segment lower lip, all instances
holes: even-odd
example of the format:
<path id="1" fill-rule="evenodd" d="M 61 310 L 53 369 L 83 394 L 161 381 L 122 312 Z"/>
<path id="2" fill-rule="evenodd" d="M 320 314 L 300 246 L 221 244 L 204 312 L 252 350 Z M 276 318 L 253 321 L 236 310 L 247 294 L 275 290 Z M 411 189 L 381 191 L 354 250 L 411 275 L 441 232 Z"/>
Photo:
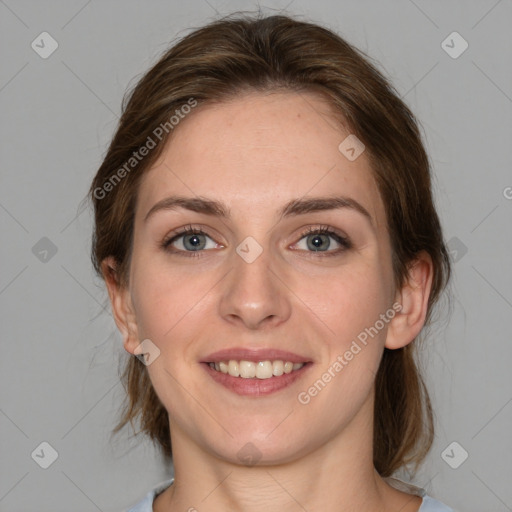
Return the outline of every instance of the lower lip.
<path id="1" fill-rule="evenodd" d="M 297 380 L 301 378 L 311 365 L 311 363 L 305 363 L 303 367 L 290 373 L 272 377 L 267 379 L 247 378 L 234 377 L 228 374 L 223 373 L 211 368 L 208 363 L 202 363 L 209 375 L 218 383 L 230 390 L 240 395 L 253 396 L 263 396 L 271 394 L 281 390 L 289 386 Z"/>

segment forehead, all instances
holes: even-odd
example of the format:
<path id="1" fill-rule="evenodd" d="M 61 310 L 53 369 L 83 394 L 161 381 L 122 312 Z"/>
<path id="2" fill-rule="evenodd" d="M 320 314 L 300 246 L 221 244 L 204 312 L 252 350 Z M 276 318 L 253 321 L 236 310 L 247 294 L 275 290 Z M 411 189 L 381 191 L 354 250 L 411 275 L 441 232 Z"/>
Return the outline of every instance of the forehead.
<path id="1" fill-rule="evenodd" d="M 232 210 L 244 215 L 273 210 L 292 199 L 310 196 L 340 195 L 352 197 L 366 206 L 377 225 L 384 224 L 384 211 L 368 160 L 364 152 L 352 162 L 339 150 L 339 146 L 350 134 L 350 130 L 342 125 L 325 100 L 313 93 L 275 92 L 271 93 L 249 93 L 222 103 L 208 104 L 197 107 L 174 128 L 171 138 L 157 162 L 145 175 L 139 190 L 137 216 L 144 215 L 157 202 L 172 194 L 217 198 L 230 205 Z"/>

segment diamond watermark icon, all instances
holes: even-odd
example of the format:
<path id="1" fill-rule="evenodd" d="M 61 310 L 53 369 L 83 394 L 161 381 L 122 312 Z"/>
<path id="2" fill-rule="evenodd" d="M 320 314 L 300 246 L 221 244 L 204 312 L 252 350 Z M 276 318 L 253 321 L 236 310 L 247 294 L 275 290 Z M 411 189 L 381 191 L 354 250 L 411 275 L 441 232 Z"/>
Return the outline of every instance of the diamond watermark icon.
<path id="1" fill-rule="evenodd" d="M 454 263 L 456 263 L 459 261 L 467 254 L 468 250 L 467 246 L 458 238 L 454 236 L 447 243 L 447 247 L 451 258 Z"/>
<path id="2" fill-rule="evenodd" d="M 450 34 L 442 41 L 441 46 L 444 51 L 453 59 L 459 58 L 467 49 L 469 45 L 468 42 L 457 32 L 455 31 Z"/>
<path id="3" fill-rule="evenodd" d="M 58 248 L 50 239 L 46 237 L 42 237 L 32 248 L 32 253 L 43 263 L 47 263 L 57 252 Z"/>
<path id="4" fill-rule="evenodd" d="M 148 366 L 154 362 L 160 355 L 160 349 L 149 339 L 145 339 L 138 345 L 134 351 L 134 355 L 145 365 Z"/>
<path id="5" fill-rule="evenodd" d="M 247 263 L 251 263 L 255 261 L 259 257 L 263 251 L 263 249 L 261 246 L 252 236 L 247 237 L 237 246 L 236 251 Z"/>
<path id="6" fill-rule="evenodd" d="M 31 46 L 32 48 L 41 58 L 46 59 L 50 57 L 57 49 L 59 45 L 57 41 L 47 32 L 42 32 L 32 41 Z"/>
<path id="7" fill-rule="evenodd" d="M 458 442 L 454 441 L 445 448 L 441 454 L 442 459 L 453 469 L 457 469 L 459 467 L 465 462 L 469 454 Z"/>
<path id="8" fill-rule="evenodd" d="M 365 146 L 362 141 L 358 139 L 356 135 L 350 134 L 339 144 L 338 149 L 349 161 L 354 161 L 365 151 Z"/>
<path id="9" fill-rule="evenodd" d="M 262 458 L 262 454 L 258 448 L 252 443 L 248 442 L 238 451 L 237 456 L 242 463 L 247 466 L 254 466 Z"/>
<path id="10" fill-rule="evenodd" d="M 49 467 L 57 460 L 58 456 L 58 452 L 47 442 L 41 442 L 35 449 L 31 454 L 32 459 L 43 469 L 47 469 Z"/>

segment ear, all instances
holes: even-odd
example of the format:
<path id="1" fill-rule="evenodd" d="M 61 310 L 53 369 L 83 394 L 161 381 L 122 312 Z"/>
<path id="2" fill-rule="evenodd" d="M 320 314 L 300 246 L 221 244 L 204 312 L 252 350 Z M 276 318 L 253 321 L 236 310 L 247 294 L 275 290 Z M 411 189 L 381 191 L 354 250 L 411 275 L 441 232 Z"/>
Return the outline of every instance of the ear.
<path id="1" fill-rule="evenodd" d="M 409 265 L 408 275 L 402 288 L 396 292 L 395 303 L 401 304 L 401 308 L 389 323 L 385 347 L 389 349 L 397 349 L 405 346 L 414 340 L 421 330 L 425 322 L 433 277 L 433 266 L 431 257 L 427 252 L 421 251 L 413 262 Z"/>
<path id="2" fill-rule="evenodd" d="M 133 307 L 130 293 L 128 288 L 120 284 L 120 281 L 117 269 L 117 263 L 113 257 L 106 257 L 101 264 L 101 268 L 108 292 L 115 322 L 123 337 L 123 344 L 126 351 L 134 355 L 135 349 L 140 345 L 135 314 Z"/>

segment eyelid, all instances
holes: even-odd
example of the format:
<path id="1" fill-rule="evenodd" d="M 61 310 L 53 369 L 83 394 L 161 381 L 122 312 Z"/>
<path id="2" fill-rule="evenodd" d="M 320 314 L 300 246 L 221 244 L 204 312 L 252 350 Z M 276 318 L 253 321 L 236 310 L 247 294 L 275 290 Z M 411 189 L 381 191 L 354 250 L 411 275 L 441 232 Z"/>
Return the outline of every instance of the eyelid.
<path id="1" fill-rule="evenodd" d="M 352 248 L 352 242 L 348 237 L 329 225 L 319 225 L 315 226 L 309 226 L 298 235 L 299 237 L 292 247 L 296 245 L 304 238 L 309 235 L 316 234 L 325 234 L 335 239 L 338 244 L 343 247 L 334 250 L 322 251 L 302 251 L 314 256 L 333 256 Z M 164 238 L 160 245 L 162 249 L 166 250 L 175 254 L 179 254 L 194 257 L 198 257 L 202 253 L 212 249 L 204 249 L 196 251 L 186 251 L 179 249 L 169 250 L 170 245 L 179 238 L 188 234 L 200 234 L 209 238 L 222 248 L 224 246 L 215 241 L 213 237 L 200 227 L 189 224 L 189 225 L 179 228 Z"/>
<path id="2" fill-rule="evenodd" d="M 334 239 L 342 247 L 334 250 L 322 251 L 303 251 L 313 256 L 334 256 L 340 254 L 340 253 L 352 248 L 353 244 L 347 235 L 340 232 L 335 228 L 328 225 L 321 225 L 319 226 L 310 226 L 301 232 L 299 240 L 293 245 L 297 245 L 302 239 L 309 235 L 318 234 L 325 234 Z"/>
<path id="3" fill-rule="evenodd" d="M 169 248 L 173 242 L 185 235 L 190 234 L 200 234 L 205 236 L 209 238 L 214 241 L 216 245 L 223 245 L 216 242 L 214 238 L 199 226 L 194 227 L 191 223 L 190 225 L 185 226 L 174 231 L 170 234 L 166 236 L 159 245 L 163 249 L 170 252 L 175 253 L 181 254 L 186 253 L 193 256 L 195 255 L 199 256 L 199 253 L 205 252 L 205 250 L 193 251 L 184 251 L 179 249 L 175 249 L 171 251 Z"/>

